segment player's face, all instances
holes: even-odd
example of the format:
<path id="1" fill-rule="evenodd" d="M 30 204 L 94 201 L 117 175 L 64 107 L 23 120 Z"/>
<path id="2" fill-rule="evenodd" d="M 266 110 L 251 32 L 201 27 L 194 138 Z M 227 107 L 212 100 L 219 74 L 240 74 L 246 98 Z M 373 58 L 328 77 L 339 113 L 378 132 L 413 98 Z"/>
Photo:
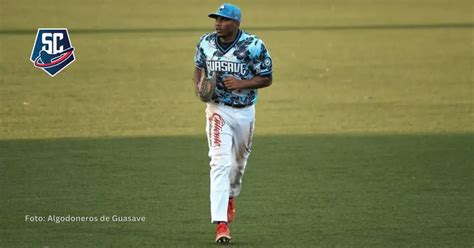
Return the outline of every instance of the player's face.
<path id="1" fill-rule="evenodd" d="M 215 26 L 216 32 L 219 37 L 227 37 L 231 36 L 238 31 L 239 23 L 233 20 L 227 18 L 221 17 L 217 17 L 215 20 Z"/>

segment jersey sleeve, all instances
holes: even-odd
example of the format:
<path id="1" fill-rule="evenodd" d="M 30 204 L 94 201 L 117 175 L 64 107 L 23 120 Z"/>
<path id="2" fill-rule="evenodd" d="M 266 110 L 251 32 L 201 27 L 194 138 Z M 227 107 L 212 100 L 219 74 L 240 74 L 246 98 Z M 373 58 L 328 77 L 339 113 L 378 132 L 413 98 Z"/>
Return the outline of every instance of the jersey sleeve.
<path id="1" fill-rule="evenodd" d="M 253 64 L 254 72 L 253 70 L 254 75 L 259 76 L 266 76 L 271 77 L 272 73 L 272 60 L 269 52 L 266 48 L 264 43 L 260 40 L 258 40 L 253 50 Z"/>
<path id="2" fill-rule="evenodd" d="M 196 46 L 196 50 L 194 58 L 195 66 L 198 68 L 205 68 L 206 64 L 205 65 L 206 59 L 203 48 L 202 47 L 202 43 L 206 35 L 202 35 L 204 36 L 201 36 L 200 40 Z"/>

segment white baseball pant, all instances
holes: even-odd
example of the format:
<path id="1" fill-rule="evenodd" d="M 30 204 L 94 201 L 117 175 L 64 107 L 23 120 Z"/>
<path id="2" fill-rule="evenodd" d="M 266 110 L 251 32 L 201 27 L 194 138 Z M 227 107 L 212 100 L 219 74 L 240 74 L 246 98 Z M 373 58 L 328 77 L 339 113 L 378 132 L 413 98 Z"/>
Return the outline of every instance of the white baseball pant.
<path id="1" fill-rule="evenodd" d="M 239 195 L 242 187 L 242 179 L 250 152 L 255 125 L 255 105 L 242 108 L 236 108 L 220 104 L 208 103 L 206 110 L 206 130 L 209 148 L 210 166 L 210 191 L 211 213 L 211 222 L 227 221 L 227 210 L 229 197 L 235 197 Z"/>

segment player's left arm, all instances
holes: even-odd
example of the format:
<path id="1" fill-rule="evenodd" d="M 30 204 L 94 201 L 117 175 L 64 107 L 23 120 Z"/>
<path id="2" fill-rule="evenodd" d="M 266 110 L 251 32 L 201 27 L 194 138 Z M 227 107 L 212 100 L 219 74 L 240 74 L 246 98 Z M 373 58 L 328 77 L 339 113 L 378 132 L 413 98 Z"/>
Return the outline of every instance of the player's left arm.
<path id="1" fill-rule="evenodd" d="M 234 77 L 226 77 L 223 82 L 227 89 L 232 90 L 253 89 L 255 89 L 267 87 L 271 85 L 272 83 L 272 77 L 266 76 L 256 76 L 249 80 L 239 80 Z"/>
<path id="2" fill-rule="evenodd" d="M 224 80 L 224 84 L 227 88 L 231 90 L 254 89 L 262 88 L 270 86 L 272 83 L 272 60 L 268 50 L 266 48 L 264 43 L 259 38 L 254 46 L 250 50 L 250 55 L 253 62 L 253 71 L 254 77 L 248 80 L 239 80 L 234 77 L 226 77 Z"/>

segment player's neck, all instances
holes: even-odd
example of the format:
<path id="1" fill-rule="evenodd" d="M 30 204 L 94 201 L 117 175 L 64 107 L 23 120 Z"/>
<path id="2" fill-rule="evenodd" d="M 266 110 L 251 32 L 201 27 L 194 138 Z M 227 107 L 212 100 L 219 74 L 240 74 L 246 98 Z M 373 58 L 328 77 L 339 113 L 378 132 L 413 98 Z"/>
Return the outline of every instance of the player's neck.
<path id="1" fill-rule="evenodd" d="M 223 43 L 229 43 L 233 42 L 236 38 L 239 32 L 239 30 L 238 28 L 235 32 L 227 36 L 225 36 L 219 37 L 219 41 Z"/>

